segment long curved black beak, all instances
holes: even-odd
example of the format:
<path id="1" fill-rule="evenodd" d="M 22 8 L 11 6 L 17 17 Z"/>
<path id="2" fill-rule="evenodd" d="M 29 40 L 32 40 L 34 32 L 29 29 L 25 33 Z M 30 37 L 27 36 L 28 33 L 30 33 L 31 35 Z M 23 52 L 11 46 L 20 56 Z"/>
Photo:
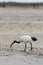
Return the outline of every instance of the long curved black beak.
<path id="1" fill-rule="evenodd" d="M 13 41 L 12 44 L 11 42 L 10 49 L 14 43 L 20 43 L 20 41 L 15 41 L 17 40 Z"/>
<path id="2" fill-rule="evenodd" d="M 12 45 L 16 42 L 14 41 L 13 41 L 10 46 L 11 49 Z"/>

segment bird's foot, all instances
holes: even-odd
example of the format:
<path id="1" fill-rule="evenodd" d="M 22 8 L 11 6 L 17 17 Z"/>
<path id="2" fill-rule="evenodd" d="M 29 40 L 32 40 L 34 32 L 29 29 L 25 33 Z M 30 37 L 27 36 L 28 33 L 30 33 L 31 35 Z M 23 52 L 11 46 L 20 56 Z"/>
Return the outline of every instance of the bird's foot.
<path id="1" fill-rule="evenodd" d="M 24 51 L 25 52 L 26 52 L 25 48 Z"/>
<path id="2" fill-rule="evenodd" d="M 31 48 L 30 50 L 31 52 L 33 48 Z"/>

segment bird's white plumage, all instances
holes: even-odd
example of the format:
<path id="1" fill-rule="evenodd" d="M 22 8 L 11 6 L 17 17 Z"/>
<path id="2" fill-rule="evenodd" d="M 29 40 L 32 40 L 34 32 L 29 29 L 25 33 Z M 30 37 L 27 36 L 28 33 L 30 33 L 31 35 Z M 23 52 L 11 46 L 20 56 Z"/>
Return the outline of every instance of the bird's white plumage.
<path id="1" fill-rule="evenodd" d="M 21 36 L 20 39 L 21 42 L 26 42 L 24 43 L 28 42 L 31 42 L 32 41 L 31 36 L 25 35 L 23 36 Z"/>
<path id="2" fill-rule="evenodd" d="M 10 49 L 14 43 L 18 43 L 23 42 L 25 43 L 25 47 L 24 51 L 26 51 L 26 43 L 29 42 L 31 46 L 31 51 L 32 49 L 32 41 L 36 41 L 37 39 L 34 37 L 32 37 L 28 35 L 23 35 L 25 36 L 21 36 L 19 39 L 19 41 L 16 40 L 12 42 L 11 46 L 10 44 Z"/>

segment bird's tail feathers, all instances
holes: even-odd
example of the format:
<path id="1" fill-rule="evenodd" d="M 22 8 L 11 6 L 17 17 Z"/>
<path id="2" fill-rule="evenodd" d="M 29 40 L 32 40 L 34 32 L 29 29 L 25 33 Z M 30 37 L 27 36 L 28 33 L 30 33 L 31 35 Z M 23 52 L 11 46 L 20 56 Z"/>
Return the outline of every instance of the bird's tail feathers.
<path id="1" fill-rule="evenodd" d="M 37 38 L 36 37 L 32 37 L 30 38 L 34 41 L 37 41 Z"/>

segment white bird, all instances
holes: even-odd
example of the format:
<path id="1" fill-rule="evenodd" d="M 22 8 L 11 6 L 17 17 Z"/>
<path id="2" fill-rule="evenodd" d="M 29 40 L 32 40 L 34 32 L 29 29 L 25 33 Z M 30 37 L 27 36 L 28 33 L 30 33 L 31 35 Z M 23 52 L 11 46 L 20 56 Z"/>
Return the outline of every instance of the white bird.
<path id="1" fill-rule="evenodd" d="M 37 41 L 37 38 L 36 37 L 32 37 L 28 35 L 23 35 L 25 36 L 21 36 L 19 39 L 19 41 L 15 40 L 11 43 L 10 48 L 11 48 L 14 43 L 18 43 L 18 44 L 22 42 L 24 42 L 25 43 L 25 47 L 24 51 L 26 51 L 26 44 L 28 41 L 30 43 L 31 47 L 30 51 L 31 49 L 32 51 L 32 41 Z"/>

